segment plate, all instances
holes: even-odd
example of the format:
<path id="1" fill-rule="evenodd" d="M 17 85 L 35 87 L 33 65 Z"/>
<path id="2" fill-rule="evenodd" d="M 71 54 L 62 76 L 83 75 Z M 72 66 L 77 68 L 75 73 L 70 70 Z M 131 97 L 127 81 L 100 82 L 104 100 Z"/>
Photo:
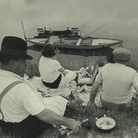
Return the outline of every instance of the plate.
<path id="1" fill-rule="evenodd" d="M 97 118 L 96 125 L 97 127 L 102 130 L 109 130 L 113 129 L 116 125 L 116 124 L 115 120 L 109 117 L 102 117 L 98 119 Z"/>

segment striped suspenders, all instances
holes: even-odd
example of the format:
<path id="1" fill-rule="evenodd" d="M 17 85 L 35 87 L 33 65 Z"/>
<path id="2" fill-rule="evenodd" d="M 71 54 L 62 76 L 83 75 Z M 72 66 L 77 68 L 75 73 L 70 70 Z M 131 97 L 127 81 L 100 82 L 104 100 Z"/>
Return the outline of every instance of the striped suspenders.
<path id="1" fill-rule="evenodd" d="M 4 89 L 0 95 L 0 104 L 1 104 L 2 99 L 7 92 L 16 85 L 24 82 L 20 81 L 16 81 L 10 84 Z M 0 112 L 2 115 L 2 120 L 4 120 L 4 116 L 0 107 Z M 0 105 L 0 106 L 1 106 L 2 105 Z"/>

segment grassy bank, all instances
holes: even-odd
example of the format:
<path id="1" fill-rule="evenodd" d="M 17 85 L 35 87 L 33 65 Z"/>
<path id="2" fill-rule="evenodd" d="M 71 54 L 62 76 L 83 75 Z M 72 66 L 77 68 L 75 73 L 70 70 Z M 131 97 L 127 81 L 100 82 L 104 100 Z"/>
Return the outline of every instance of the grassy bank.
<path id="1" fill-rule="evenodd" d="M 89 119 L 89 123 L 87 123 L 84 125 L 79 133 L 70 135 L 69 137 L 74 138 L 137 138 L 138 136 L 138 116 L 136 111 L 131 108 L 127 108 L 123 106 L 118 109 L 110 110 L 111 111 L 100 109 L 102 108 L 98 108 L 92 103 L 90 103 L 87 107 L 83 107 L 80 101 L 75 100 L 75 101 L 70 102 L 70 103 L 66 110 L 65 115 L 66 117 L 73 118 L 73 119 L 81 121 L 87 118 Z M 105 133 L 98 130 L 95 124 L 96 120 L 95 117 L 99 118 L 104 116 L 105 113 L 106 115 L 107 116 L 113 118 L 116 122 L 116 127 L 109 133 Z M 40 136 L 37 138 L 45 138 L 47 137 L 54 138 L 58 137 L 58 130 L 56 129 L 54 129 L 54 135 L 53 132 L 52 134 L 53 130 L 46 131 L 43 135 L 44 136 Z M 70 70 L 73 63 L 71 63 L 67 57 L 62 58 L 60 61 L 65 60 L 69 62 L 67 62 L 65 63 L 70 66 Z M 99 62 L 99 64 L 102 64 L 104 58 L 101 57 L 93 60 L 94 62 L 92 63 Z M 80 61 L 81 60 L 75 59 L 72 61 L 77 60 L 78 60 L 77 64 L 82 65 Z M 34 70 L 35 74 L 37 74 L 37 71 L 39 70 Z M 89 62 L 87 62 L 86 66 L 87 66 Z M 133 65 L 133 68 L 135 68 L 135 65 Z M 70 58 L 72 58 L 71 55 Z M 33 63 L 32 66 L 34 66 Z"/>
<path id="2" fill-rule="evenodd" d="M 71 138 L 137 138 L 138 136 L 138 116 L 136 112 L 130 109 L 123 108 L 111 110 L 112 111 L 107 111 L 102 109 L 96 108 L 94 104 L 89 104 L 89 106 L 85 107 L 83 107 L 77 103 L 72 102 L 69 107 L 67 107 L 65 114 L 66 117 L 72 118 L 76 120 L 80 120 L 81 121 L 87 118 L 89 119 L 89 123 L 84 124 L 79 132 L 75 134 L 71 134 L 71 135 L 67 137 Z M 103 117 L 104 114 L 106 114 L 106 116 L 111 117 L 116 121 L 116 126 L 111 132 L 107 133 L 102 132 L 98 130 L 95 124 L 96 120 L 95 118 Z M 58 129 L 56 128 L 52 129 L 50 129 L 45 131 L 42 135 L 41 135 L 36 138 L 58 138 L 59 136 Z M 10 136 L 6 136 L 1 130 L 0 133 L 0 137 L 3 138 L 13 138 Z"/>
<path id="3" fill-rule="evenodd" d="M 81 100 L 77 100 L 73 99 L 75 100 L 69 102 L 69 104 L 66 109 L 65 114 L 66 117 L 73 118 L 73 119 L 81 121 L 88 118 L 89 122 L 83 125 L 79 133 L 69 135 L 68 137 L 71 138 L 137 138 L 138 136 L 138 113 L 134 110 L 131 108 L 127 108 L 123 106 L 119 107 L 118 109 L 110 110 L 104 110 L 101 108 L 97 108 L 94 103 L 90 103 L 87 107 L 82 106 Z M 67 56 L 61 56 L 63 57 L 58 56 L 57 58 L 61 58 L 60 61 L 64 60 L 62 61 L 66 63 L 64 63 L 70 69 L 77 70 L 81 67 L 83 66 L 87 66 L 96 62 L 102 63 L 103 62 L 102 57 L 101 57 L 97 59 L 92 59 L 92 57 L 87 57 L 87 58 L 79 56 L 80 57 L 76 56 L 72 57 L 71 55 Z M 105 133 L 101 131 L 95 126 L 96 121 L 95 117 L 99 118 L 104 116 L 105 113 L 107 117 L 111 117 L 112 118 L 116 121 L 116 125 L 114 129 L 110 132 L 109 133 Z M 28 74 L 30 78 L 33 76 L 39 76 L 38 65 L 38 61 L 41 55 L 37 52 L 31 51 L 34 58 L 34 60 L 28 62 L 27 71 Z M 51 128 L 46 130 L 43 134 L 37 137 L 38 138 L 57 138 L 59 137 L 58 128 Z M 0 130 L 0 138 L 12 138 L 11 136 L 7 136 L 3 133 L 1 129 Z M 79 58 L 81 57 L 82 59 Z M 85 58 L 85 63 L 84 61 Z"/>
<path id="4" fill-rule="evenodd" d="M 103 49 L 91 49 L 87 50 L 77 49 L 58 49 L 60 54 L 58 54 L 57 53 L 56 58 L 64 68 L 72 70 L 78 70 L 82 67 L 86 67 L 90 65 L 92 65 L 96 62 L 95 61 L 99 59 L 99 57 L 105 57 L 114 50 L 111 48 L 105 48 Z M 39 60 L 41 56 L 41 51 L 43 47 L 37 46 L 32 46 L 29 50 L 28 52 L 35 58 L 32 60 L 38 64 Z"/>

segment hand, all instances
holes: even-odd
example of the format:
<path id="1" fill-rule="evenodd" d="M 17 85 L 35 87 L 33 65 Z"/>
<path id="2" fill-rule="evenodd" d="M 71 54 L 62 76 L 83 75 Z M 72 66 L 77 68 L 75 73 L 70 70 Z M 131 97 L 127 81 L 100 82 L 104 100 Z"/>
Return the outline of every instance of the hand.
<path id="1" fill-rule="evenodd" d="M 87 104 L 88 107 L 91 107 L 93 105 L 94 101 L 92 100 L 93 101 L 89 101 Z"/>
<path id="2" fill-rule="evenodd" d="M 64 76 L 69 73 L 66 71 L 64 71 L 63 74 Z"/>
<path id="3" fill-rule="evenodd" d="M 138 105 L 138 101 L 137 96 L 135 97 L 136 96 L 132 97 L 132 101 L 130 106 L 135 110 L 136 109 Z"/>
<path id="4" fill-rule="evenodd" d="M 69 126 L 69 128 L 74 132 L 72 133 L 76 133 L 79 132 L 79 131 L 81 127 L 81 123 L 82 122 L 78 121 L 71 120 Z"/>
<path id="5" fill-rule="evenodd" d="M 95 97 L 94 96 L 90 96 L 90 102 L 92 102 L 93 103 L 95 99 Z"/>

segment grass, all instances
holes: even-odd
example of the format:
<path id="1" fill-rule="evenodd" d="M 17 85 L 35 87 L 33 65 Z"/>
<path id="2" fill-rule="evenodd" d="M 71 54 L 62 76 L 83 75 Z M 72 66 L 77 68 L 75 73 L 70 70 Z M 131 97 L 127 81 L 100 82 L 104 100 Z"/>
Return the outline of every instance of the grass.
<path id="1" fill-rule="evenodd" d="M 121 107 L 117 109 L 111 110 L 105 110 L 101 108 L 97 108 L 94 103 L 89 103 L 87 107 L 82 106 L 82 101 L 76 98 L 73 101 L 69 100 L 69 103 L 66 109 L 65 114 L 66 117 L 81 121 L 88 118 L 89 120 L 89 122 L 83 125 L 80 132 L 76 133 L 77 134 L 72 134 L 67 137 L 72 138 L 137 138 L 138 136 L 138 115 L 137 111 L 136 111 L 131 108 Z M 102 132 L 97 128 L 95 124 L 96 122 L 96 117 L 99 118 L 104 116 L 105 113 L 107 117 L 109 117 L 113 118 L 116 122 L 116 126 L 111 132 L 107 133 Z M 28 62 L 27 70 L 26 71 L 30 78 L 34 76 L 39 76 L 39 73 L 37 64 L 34 62 Z M 58 128 L 59 127 L 51 129 L 46 130 L 43 134 L 37 137 L 38 138 L 57 138 L 59 137 Z M 0 138 L 16 138 L 11 136 L 6 136 L 2 131 L 0 128 Z M 102 58 L 95 62 L 97 62 L 101 65 L 103 65 L 102 62 Z"/>
<path id="2" fill-rule="evenodd" d="M 94 138 L 98 137 L 101 138 L 112 138 L 116 137 L 121 138 L 128 136 L 130 136 L 127 138 L 137 138 L 138 136 L 138 132 L 137 134 L 138 128 L 137 130 L 138 120 L 138 116 L 136 112 L 131 109 L 125 108 L 116 109 L 112 110 L 105 110 L 98 108 L 97 109 L 93 103 L 91 103 L 86 107 L 81 106 L 80 102 L 78 101 L 75 102 L 70 102 L 70 103 L 66 110 L 65 115 L 67 117 L 72 118 L 76 120 L 80 120 L 81 121 L 87 118 L 89 119 L 89 123 L 84 124 L 84 125 L 79 133 L 70 135 L 69 137 L 74 138 L 88 138 L 88 135 L 90 135 L 94 137 Z M 115 120 L 117 125 L 116 126 L 110 133 L 104 133 L 98 130 L 96 126 L 95 125 L 96 120 L 95 118 L 103 117 L 104 114 L 106 114 L 106 116 L 111 117 Z M 58 129 L 54 128 L 55 129 L 50 129 L 45 131 L 42 135 L 41 135 L 36 138 L 58 138 Z M 2 138 L 13 138 L 10 136 L 5 136 L 3 132 L 0 132 L 1 135 L 0 136 Z"/>
<path id="3" fill-rule="evenodd" d="M 134 129 L 136 129 L 138 124 L 138 116 L 136 112 L 132 110 L 132 108 L 121 107 L 118 109 L 110 110 L 106 110 L 99 108 L 96 107 L 94 103 L 88 103 L 90 104 L 86 107 L 82 107 L 80 104 L 74 103 L 73 102 L 70 108 L 66 110 L 65 115 L 65 116 L 73 118 L 77 120 L 82 120 L 87 118 L 89 119 L 89 123 L 84 125 L 86 126 L 82 129 L 84 129 L 86 133 L 91 132 L 93 136 L 101 135 L 103 138 L 108 136 L 111 137 L 118 137 L 120 136 L 121 138 L 125 135 L 130 135 L 128 134 L 134 135 Z M 106 115 L 107 116 L 113 118 L 116 122 L 117 125 L 116 126 L 114 130 L 109 133 L 106 133 L 100 132 L 97 128 L 95 124 L 96 120 L 95 117 L 99 118 L 104 116 L 105 113 Z M 81 135 L 82 138 L 85 138 L 86 135 Z"/>

